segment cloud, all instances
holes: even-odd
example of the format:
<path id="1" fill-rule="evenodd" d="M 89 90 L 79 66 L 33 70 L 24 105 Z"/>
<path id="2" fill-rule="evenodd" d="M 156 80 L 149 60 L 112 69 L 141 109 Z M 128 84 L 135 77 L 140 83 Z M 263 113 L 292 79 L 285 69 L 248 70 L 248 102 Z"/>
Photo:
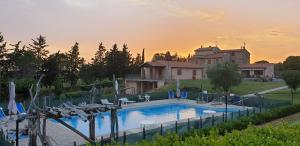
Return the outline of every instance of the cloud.
<path id="1" fill-rule="evenodd" d="M 170 15 L 177 17 L 183 17 L 198 18 L 204 21 L 208 22 L 212 22 L 221 21 L 225 19 L 225 13 L 223 11 L 217 10 L 219 11 L 209 10 L 195 10 L 187 8 L 179 7 L 174 7 L 170 9 Z"/>
<path id="2" fill-rule="evenodd" d="M 292 33 L 289 29 L 282 27 L 272 27 L 274 28 L 269 28 L 264 30 L 264 32 L 265 34 L 273 37 L 288 36 L 292 34 Z"/>
<path id="3" fill-rule="evenodd" d="M 126 0 L 129 2 L 137 6 L 146 6 L 156 8 L 157 11 L 162 12 L 166 15 L 169 16 L 173 17 L 186 18 L 197 18 L 204 21 L 209 22 L 214 22 L 223 20 L 225 17 L 225 12 L 224 12 L 220 10 L 209 10 L 201 9 L 201 7 L 194 7 L 189 4 L 181 3 L 178 1 L 166 0 L 162 1 L 158 1 L 152 0 L 153 1 L 147 0 Z"/>
<path id="4" fill-rule="evenodd" d="M 69 6 L 77 8 L 81 8 L 86 9 L 95 8 L 99 5 L 99 1 L 97 0 L 64 0 L 65 3 Z"/>

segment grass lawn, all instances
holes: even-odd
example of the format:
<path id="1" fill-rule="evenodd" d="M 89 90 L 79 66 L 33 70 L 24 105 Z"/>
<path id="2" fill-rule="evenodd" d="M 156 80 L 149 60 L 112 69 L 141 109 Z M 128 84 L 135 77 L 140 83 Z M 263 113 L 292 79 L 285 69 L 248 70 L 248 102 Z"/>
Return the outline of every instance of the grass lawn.
<path id="1" fill-rule="evenodd" d="M 278 91 L 277 91 L 270 93 L 269 93 L 262 95 L 266 98 L 270 99 L 274 99 L 286 101 L 291 102 L 291 94 L 290 89 L 286 89 Z M 300 113 L 298 113 L 285 117 L 281 118 L 265 124 L 263 125 L 278 125 L 283 123 L 294 124 L 300 124 Z M 294 93 L 294 104 L 300 104 L 300 89 L 299 87 L 296 93 Z"/>
<path id="2" fill-rule="evenodd" d="M 282 100 L 291 101 L 291 94 L 290 89 L 286 89 L 278 91 L 277 91 L 270 93 L 264 95 L 265 98 L 276 99 Z M 300 87 L 295 94 L 294 92 L 294 104 L 300 104 Z"/>
<path id="3" fill-rule="evenodd" d="M 283 82 L 264 82 L 246 81 L 242 81 L 241 85 L 233 88 L 232 89 L 231 93 L 232 92 L 239 95 L 243 95 L 261 91 L 274 88 L 278 87 L 283 86 L 286 84 Z M 213 88 L 209 81 L 210 80 L 181 80 L 180 83 L 180 88 L 188 87 L 189 88 L 201 88 L 202 85 L 203 90 L 206 90 L 211 93 L 212 92 L 216 92 Z M 176 82 L 174 82 L 172 83 L 167 85 L 159 89 L 157 90 L 166 92 L 171 89 L 175 90 L 176 88 Z"/>

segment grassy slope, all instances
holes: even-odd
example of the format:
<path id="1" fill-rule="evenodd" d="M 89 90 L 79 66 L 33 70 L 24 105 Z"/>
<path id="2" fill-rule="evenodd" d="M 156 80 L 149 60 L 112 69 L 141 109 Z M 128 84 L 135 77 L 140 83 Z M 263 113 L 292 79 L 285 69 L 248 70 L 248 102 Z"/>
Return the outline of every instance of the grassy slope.
<path id="1" fill-rule="evenodd" d="M 232 92 L 237 94 L 242 95 L 257 92 L 273 88 L 283 86 L 285 85 L 284 82 L 262 82 L 246 81 L 242 81 L 241 85 L 236 87 L 232 88 Z M 180 81 L 180 86 L 181 88 L 186 87 L 194 87 L 201 88 L 201 84 L 204 90 L 208 90 L 210 92 L 214 92 L 213 88 L 212 90 L 212 86 L 209 82 L 209 80 L 184 80 Z M 171 89 L 175 90 L 176 86 L 176 83 L 174 82 L 172 83 L 167 85 L 157 90 L 160 91 L 167 91 Z"/>
<path id="2" fill-rule="evenodd" d="M 291 101 L 291 93 L 290 89 L 286 89 L 278 91 L 277 91 L 270 93 L 264 95 L 265 98 L 275 99 L 287 101 Z M 300 124 L 300 113 L 297 113 L 297 114 L 290 116 L 279 119 L 269 123 L 269 124 L 273 124 L 275 125 L 279 123 L 286 123 L 284 122 L 295 124 Z M 296 93 L 294 93 L 294 104 L 300 104 L 300 89 L 299 87 Z"/>
<path id="3" fill-rule="evenodd" d="M 290 89 L 285 89 L 283 90 L 277 91 L 270 93 L 264 95 L 265 98 L 269 98 L 282 100 L 286 100 L 291 101 L 291 94 Z M 294 92 L 294 104 L 300 104 L 300 87 L 295 94 Z"/>

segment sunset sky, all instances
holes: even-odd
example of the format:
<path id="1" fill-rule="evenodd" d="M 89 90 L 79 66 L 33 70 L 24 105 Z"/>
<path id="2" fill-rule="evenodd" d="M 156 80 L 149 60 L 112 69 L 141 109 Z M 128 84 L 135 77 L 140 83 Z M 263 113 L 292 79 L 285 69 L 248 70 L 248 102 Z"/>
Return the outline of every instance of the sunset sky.
<path id="1" fill-rule="evenodd" d="M 245 41 L 247 49 L 251 52 L 251 62 L 264 59 L 275 63 L 283 60 L 290 55 L 300 55 L 300 0 L 144 0 L 34 0 L 0 0 L 0 30 L 8 43 L 14 43 L 21 39 L 25 45 L 32 39 L 41 34 L 46 36 L 51 53 L 59 50 L 64 51 L 69 50 L 76 40 L 80 43 L 80 54 L 89 61 L 96 51 L 99 42 L 103 42 L 107 49 L 110 49 L 113 43 L 117 43 L 121 49 L 122 43 L 127 43 L 131 51 L 134 55 L 141 52 L 142 48 L 146 48 L 146 59 L 150 60 L 155 52 L 164 52 L 169 49 L 172 53 L 177 52 L 182 56 L 186 56 L 198 47 L 202 46 L 217 45 L 223 49 L 238 49 Z"/>

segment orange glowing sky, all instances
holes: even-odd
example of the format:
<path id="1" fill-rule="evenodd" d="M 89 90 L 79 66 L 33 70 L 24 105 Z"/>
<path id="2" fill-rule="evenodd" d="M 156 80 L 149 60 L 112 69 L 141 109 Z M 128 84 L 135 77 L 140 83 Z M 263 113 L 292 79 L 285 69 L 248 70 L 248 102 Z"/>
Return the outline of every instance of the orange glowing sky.
<path id="1" fill-rule="evenodd" d="M 171 53 L 178 52 L 180 56 L 185 56 L 201 45 L 205 46 L 217 44 L 221 49 L 232 49 L 239 48 L 245 41 L 247 49 L 251 52 L 251 62 L 264 59 L 273 62 L 283 61 L 288 55 L 300 55 L 300 0 L 294 0 L 187 0 L 95 0 L 0 0 L 0 30 L 8 43 L 12 43 L 22 40 L 24 45 L 29 43 L 31 38 L 35 38 L 39 34 L 46 35 L 51 52 L 55 52 L 59 50 L 66 51 L 73 45 L 75 41 L 79 42 L 81 55 L 89 61 L 93 56 L 99 42 L 103 42 L 108 50 L 114 43 L 118 43 L 120 48 L 123 43 L 127 43 L 130 49 L 133 54 L 140 53 L 142 48 L 146 48 L 146 59 L 150 60 L 153 54 L 157 52 L 164 52 L 169 49 Z"/>

